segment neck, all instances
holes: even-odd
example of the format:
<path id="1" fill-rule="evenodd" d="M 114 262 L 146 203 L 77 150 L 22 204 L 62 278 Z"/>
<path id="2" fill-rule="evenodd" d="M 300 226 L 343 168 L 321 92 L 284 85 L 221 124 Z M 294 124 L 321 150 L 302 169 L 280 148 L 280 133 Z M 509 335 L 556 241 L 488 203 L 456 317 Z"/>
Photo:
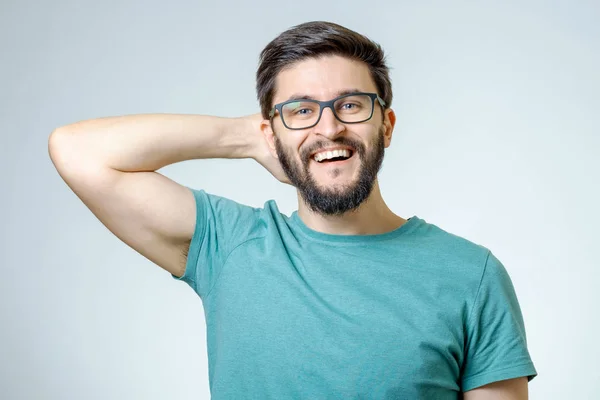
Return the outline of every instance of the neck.
<path id="1" fill-rule="evenodd" d="M 392 212 L 384 201 L 382 197 L 377 179 L 370 195 L 357 209 L 344 214 L 335 216 L 325 215 L 315 212 L 309 208 L 298 193 L 298 215 L 306 226 L 316 231 L 329 234 L 350 235 L 369 235 L 386 233 L 394 230 L 398 228 L 406 222 L 406 220 Z"/>

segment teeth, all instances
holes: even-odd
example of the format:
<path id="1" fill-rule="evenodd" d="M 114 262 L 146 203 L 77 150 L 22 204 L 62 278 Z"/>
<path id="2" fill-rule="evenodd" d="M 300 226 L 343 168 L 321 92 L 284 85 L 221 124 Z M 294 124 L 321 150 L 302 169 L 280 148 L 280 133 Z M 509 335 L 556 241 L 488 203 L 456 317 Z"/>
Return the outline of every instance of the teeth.
<path id="1" fill-rule="evenodd" d="M 343 149 L 345 150 L 338 150 L 328 151 L 317 153 L 314 157 L 315 161 L 320 162 L 326 159 L 329 159 L 337 157 L 342 157 L 349 158 L 350 156 L 350 152 L 351 151 Z"/>

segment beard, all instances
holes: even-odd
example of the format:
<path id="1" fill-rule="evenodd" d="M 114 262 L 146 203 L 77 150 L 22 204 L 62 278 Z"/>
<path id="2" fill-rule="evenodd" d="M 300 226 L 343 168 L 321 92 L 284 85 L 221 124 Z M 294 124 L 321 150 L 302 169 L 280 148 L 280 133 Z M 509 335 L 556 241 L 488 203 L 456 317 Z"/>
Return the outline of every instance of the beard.
<path id="1" fill-rule="evenodd" d="M 340 137 L 332 143 L 338 145 L 350 146 L 354 149 L 352 157 L 359 157 L 360 164 L 356 181 L 341 185 L 336 183 L 330 187 L 323 187 L 319 186 L 309 168 L 311 161 L 315 160 L 309 155 L 319 149 L 325 147 L 326 143 L 322 141 L 317 142 L 300 155 L 300 163 L 296 162 L 293 153 L 284 148 L 277 135 L 275 135 L 275 145 L 281 166 L 292 184 L 296 187 L 304 201 L 312 211 L 322 215 L 337 216 L 354 211 L 368 198 L 372 191 L 378 173 L 382 165 L 385 151 L 384 140 L 385 127 L 383 125 L 371 144 L 369 154 L 363 143 L 344 137 Z M 339 171 L 333 171 L 338 176 Z"/>

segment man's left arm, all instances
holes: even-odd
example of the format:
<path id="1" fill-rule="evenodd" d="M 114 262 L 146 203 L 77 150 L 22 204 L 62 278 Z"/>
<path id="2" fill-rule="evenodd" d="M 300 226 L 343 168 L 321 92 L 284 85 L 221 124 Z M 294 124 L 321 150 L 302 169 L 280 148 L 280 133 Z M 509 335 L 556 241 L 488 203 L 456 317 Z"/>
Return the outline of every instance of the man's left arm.
<path id="1" fill-rule="evenodd" d="M 465 399 L 527 399 L 527 383 L 534 378 L 537 374 L 527 347 L 524 322 L 514 287 L 508 273 L 500 261 L 488 250 L 479 287 L 465 325 L 466 340 L 465 345 L 465 356 L 461 370 L 460 383 L 461 390 L 465 393 Z"/>
<path id="2" fill-rule="evenodd" d="M 504 380 L 491 383 L 466 392 L 464 392 L 463 400 L 528 400 L 528 378 L 526 377 Z"/>

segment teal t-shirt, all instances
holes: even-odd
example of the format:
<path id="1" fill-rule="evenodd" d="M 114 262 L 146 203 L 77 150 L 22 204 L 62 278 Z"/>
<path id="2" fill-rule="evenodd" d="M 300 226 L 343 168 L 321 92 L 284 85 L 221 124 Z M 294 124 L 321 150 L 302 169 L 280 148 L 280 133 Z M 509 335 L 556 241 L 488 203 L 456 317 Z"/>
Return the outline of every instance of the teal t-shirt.
<path id="1" fill-rule="evenodd" d="M 446 231 L 415 216 L 395 231 L 374 235 L 336 235 L 321 233 L 308 228 L 294 211 L 290 218 L 281 213 L 273 200 L 266 202 L 263 208 L 255 208 L 200 190 L 193 190 L 197 203 L 196 228 L 191 243 L 184 275 L 180 279 L 188 283 L 202 299 L 206 324 L 210 390 L 213 399 L 459 399 L 460 393 L 495 381 L 526 376 L 531 380 L 537 373 L 528 352 L 523 319 L 512 283 L 503 265 L 488 249 Z"/>

